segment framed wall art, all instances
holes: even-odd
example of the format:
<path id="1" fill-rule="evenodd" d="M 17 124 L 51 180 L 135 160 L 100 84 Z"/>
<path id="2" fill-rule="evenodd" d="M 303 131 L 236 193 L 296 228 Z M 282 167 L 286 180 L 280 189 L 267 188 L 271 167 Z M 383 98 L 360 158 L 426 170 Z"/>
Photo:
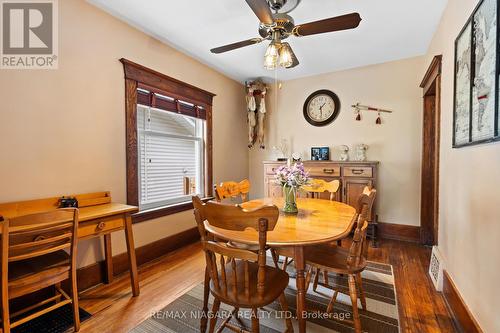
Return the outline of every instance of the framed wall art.
<path id="1" fill-rule="evenodd" d="M 498 18 L 499 14 L 497 0 L 481 0 L 455 41 L 455 67 L 454 90 L 453 139 L 453 148 L 500 140 L 499 131 L 500 122 L 498 109 L 499 89 L 499 69 L 500 53 L 498 39 L 499 33 Z"/>

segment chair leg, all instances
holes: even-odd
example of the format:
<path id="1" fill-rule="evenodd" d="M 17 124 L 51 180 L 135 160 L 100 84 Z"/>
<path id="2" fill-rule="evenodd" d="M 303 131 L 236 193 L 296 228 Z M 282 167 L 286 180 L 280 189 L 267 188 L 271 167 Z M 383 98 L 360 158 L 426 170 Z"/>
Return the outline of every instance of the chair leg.
<path id="1" fill-rule="evenodd" d="M 213 333 L 214 332 L 217 321 L 217 314 L 219 310 L 220 306 L 220 300 L 216 298 L 214 301 L 212 308 L 212 312 L 209 325 L 209 333 Z"/>
<path id="2" fill-rule="evenodd" d="M 361 333 L 361 325 L 358 308 L 357 299 L 357 294 L 355 276 L 351 274 L 350 274 L 348 278 L 349 289 L 351 301 L 352 302 L 353 318 L 356 333 Z"/>
<path id="3" fill-rule="evenodd" d="M 279 257 L 276 253 L 274 249 L 270 249 L 272 257 L 275 267 L 279 269 L 279 265 L 278 260 L 279 262 Z"/>
<path id="4" fill-rule="evenodd" d="M 203 301 L 202 316 L 200 322 L 200 333 L 205 333 L 207 328 L 208 318 L 208 310 L 209 288 L 209 284 L 210 280 L 208 267 L 205 268 L 204 289 L 204 296 Z"/>
<path id="5" fill-rule="evenodd" d="M 78 332 L 80 328 L 80 324 L 79 307 L 78 293 L 76 281 L 76 273 L 72 278 L 71 296 L 72 300 L 73 311 L 74 321 L 74 332 Z"/>
<path id="6" fill-rule="evenodd" d="M 327 307 L 326 312 L 327 313 L 332 313 L 333 311 L 334 305 L 336 301 L 338 295 L 338 291 L 336 289 Z"/>
<path id="7" fill-rule="evenodd" d="M 288 314 L 288 306 L 284 292 L 280 295 L 279 300 L 283 313 L 284 311 L 286 328 L 286 333 L 293 333 L 293 327 L 290 316 Z"/>
<path id="8" fill-rule="evenodd" d="M 283 271 L 286 271 L 288 264 L 288 257 L 285 257 L 284 262 L 282 268 Z"/>
<path id="9" fill-rule="evenodd" d="M 254 309 L 256 308 L 252 309 L 251 323 L 252 329 L 252 333 L 259 333 L 260 328 L 259 326 L 258 309 Z"/>
<path id="10" fill-rule="evenodd" d="M 357 286 L 359 289 L 360 300 L 362 305 L 362 309 L 366 311 L 367 310 L 365 294 L 364 295 L 364 290 L 362 284 L 362 280 L 361 275 L 359 272 L 357 275 L 356 273 L 356 278 Z"/>
<path id="11" fill-rule="evenodd" d="M 10 333 L 10 324 L 9 307 L 8 296 L 6 295 L 2 295 L 2 333 Z"/>
<path id="12" fill-rule="evenodd" d="M 323 277 L 325 286 L 328 286 L 329 284 L 328 275 L 328 271 L 324 270 L 323 273 Z"/>
<path id="13" fill-rule="evenodd" d="M 316 291 L 318 283 L 319 283 L 319 278 L 320 270 L 318 267 L 315 272 L 314 280 L 313 285 L 313 291 Z"/>

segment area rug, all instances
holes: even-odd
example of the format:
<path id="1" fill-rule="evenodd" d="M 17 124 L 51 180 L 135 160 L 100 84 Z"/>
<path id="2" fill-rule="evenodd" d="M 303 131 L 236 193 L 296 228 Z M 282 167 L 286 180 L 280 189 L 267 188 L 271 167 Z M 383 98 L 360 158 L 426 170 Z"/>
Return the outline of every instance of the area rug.
<path id="1" fill-rule="evenodd" d="M 69 331 L 73 332 L 74 323 L 72 305 L 68 304 L 63 306 L 12 329 L 11 333 L 63 333 Z M 83 322 L 91 318 L 91 314 L 79 307 L 80 321 Z"/>
<path id="2" fill-rule="evenodd" d="M 392 266 L 384 264 L 369 262 L 367 269 L 362 273 L 363 283 L 367 304 L 367 311 L 363 311 L 358 304 L 363 332 L 384 333 L 399 333 L 398 311 Z M 203 285 L 200 284 L 178 298 L 163 309 L 152 313 L 151 317 L 132 330 L 131 333 L 150 333 L 157 332 L 180 333 L 199 332 L 199 328 L 203 295 Z M 312 282 L 307 294 L 306 301 L 308 311 L 307 332 L 321 333 L 326 332 L 354 332 L 353 326 L 342 319 L 352 320 L 352 312 L 350 299 L 348 295 L 340 294 L 335 304 L 334 313 L 330 318 L 323 315 L 332 295 L 332 291 L 322 286 L 318 286 L 317 291 L 312 291 Z M 267 333 L 283 332 L 285 328 L 283 316 L 287 316 L 281 310 L 278 303 L 274 303 L 263 309 L 259 310 L 260 326 L 260 332 Z M 291 276 L 289 286 L 285 292 L 292 316 L 295 316 L 295 299 L 296 291 L 293 271 L 289 271 Z M 348 293 L 347 279 L 345 276 L 330 274 L 329 285 L 335 285 Z M 247 311 L 241 310 L 241 320 L 232 319 L 231 322 L 237 326 L 250 328 L 250 315 Z M 231 311 L 232 307 L 222 304 L 218 318 L 217 327 Z M 294 331 L 298 332 L 297 321 L 293 318 Z M 211 309 L 212 297 L 209 302 Z M 225 328 L 224 332 L 231 332 Z"/>

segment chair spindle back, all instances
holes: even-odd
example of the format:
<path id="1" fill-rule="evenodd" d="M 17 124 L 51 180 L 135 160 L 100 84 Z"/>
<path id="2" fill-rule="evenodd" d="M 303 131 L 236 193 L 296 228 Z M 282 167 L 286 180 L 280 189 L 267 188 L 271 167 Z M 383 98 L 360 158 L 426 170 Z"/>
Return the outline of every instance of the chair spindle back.
<path id="1" fill-rule="evenodd" d="M 225 199 L 231 198 L 231 199 L 235 198 L 239 196 L 241 197 L 241 201 L 244 202 L 248 200 L 248 194 L 250 190 L 250 183 L 248 179 L 245 179 L 240 182 L 229 181 L 220 183 L 219 185 L 214 185 L 215 189 L 216 201 L 220 202 Z"/>
<path id="2" fill-rule="evenodd" d="M 372 208 L 376 195 L 376 189 L 365 187 L 363 192 L 360 196 L 357 203 L 357 212 L 358 214 L 357 221 L 352 243 L 350 249 L 348 259 L 348 264 L 355 266 L 359 264 L 363 255 L 366 259 L 368 248 L 368 243 L 366 240 L 369 214 Z"/>
<path id="3" fill-rule="evenodd" d="M 207 267 L 214 287 L 226 293 L 231 292 L 227 286 L 232 285 L 232 292 L 236 295 L 236 288 L 244 289 L 246 297 L 250 297 L 254 287 L 250 285 L 250 263 L 257 263 L 258 267 L 257 276 L 257 284 L 255 288 L 259 294 L 265 294 L 266 258 L 266 252 L 267 232 L 274 229 L 278 219 L 279 213 L 277 206 L 266 206 L 253 210 L 246 210 L 236 205 L 231 206 L 213 202 L 203 203 L 197 196 L 193 197 L 194 212 L 197 224 L 206 258 Z M 226 243 L 214 241 L 212 236 L 208 233 L 205 227 L 206 224 L 229 230 L 242 231 L 248 228 L 255 229 L 258 233 L 258 239 L 259 249 L 258 253 L 243 249 L 231 247 Z"/>
<path id="4" fill-rule="evenodd" d="M 7 260 L 11 262 L 32 258 L 69 248 L 71 254 L 76 247 L 78 222 L 78 209 L 74 208 L 66 208 L 52 211 L 21 216 L 4 220 L 3 224 L 2 239 L 3 243 L 2 260 Z"/>

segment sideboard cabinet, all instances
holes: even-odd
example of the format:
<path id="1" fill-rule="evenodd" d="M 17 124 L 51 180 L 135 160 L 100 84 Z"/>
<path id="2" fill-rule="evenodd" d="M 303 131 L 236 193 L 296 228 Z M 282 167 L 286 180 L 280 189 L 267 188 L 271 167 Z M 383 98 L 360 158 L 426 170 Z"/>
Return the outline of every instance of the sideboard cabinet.
<path id="1" fill-rule="evenodd" d="M 371 186 L 377 188 L 377 174 L 379 162 L 373 161 L 366 161 L 362 162 L 352 161 L 304 161 L 303 163 L 311 178 L 316 178 L 323 179 L 327 181 L 338 179 L 340 183 L 339 189 L 335 195 L 334 200 L 353 206 L 355 205 L 360 194 L 362 193 L 365 186 Z M 268 197 L 280 197 L 284 194 L 282 187 L 274 182 L 274 175 L 277 168 L 286 162 L 268 161 L 264 161 L 264 195 Z M 374 204 L 369 221 L 368 235 L 373 241 L 373 245 L 377 247 L 377 216 Z M 329 193 L 324 193 L 321 197 L 325 199 L 329 199 Z M 306 192 L 298 196 L 309 196 Z M 381 194 L 377 192 L 377 197 Z"/>

